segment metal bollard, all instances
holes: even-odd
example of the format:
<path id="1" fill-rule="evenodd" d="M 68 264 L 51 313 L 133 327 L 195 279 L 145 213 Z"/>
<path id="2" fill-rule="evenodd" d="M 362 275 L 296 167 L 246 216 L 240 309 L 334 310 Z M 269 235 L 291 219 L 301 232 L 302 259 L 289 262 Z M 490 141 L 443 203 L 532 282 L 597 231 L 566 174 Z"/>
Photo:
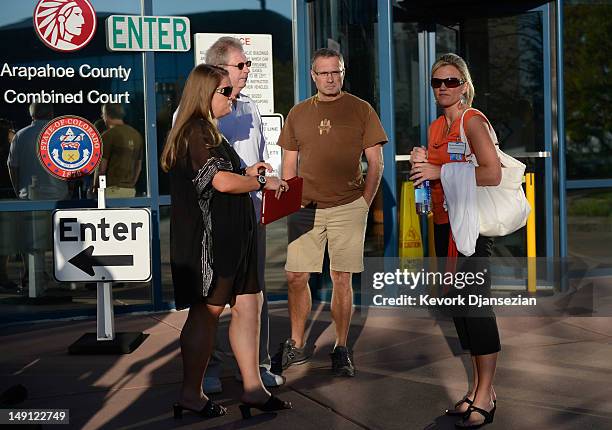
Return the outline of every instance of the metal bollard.
<path id="1" fill-rule="evenodd" d="M 535 196 L 535 182 L 534 173 L 526 173 L 525 177 L 526 189 L 526 197 L 531 207 L 531 211 L 528 217 L 526 229 L 527 233 L 527 250 L 528 266 L 527 291 L 530 293 L 536 293 L 537 288 L 536 284 L 537 280 L 536 244 Z"/>

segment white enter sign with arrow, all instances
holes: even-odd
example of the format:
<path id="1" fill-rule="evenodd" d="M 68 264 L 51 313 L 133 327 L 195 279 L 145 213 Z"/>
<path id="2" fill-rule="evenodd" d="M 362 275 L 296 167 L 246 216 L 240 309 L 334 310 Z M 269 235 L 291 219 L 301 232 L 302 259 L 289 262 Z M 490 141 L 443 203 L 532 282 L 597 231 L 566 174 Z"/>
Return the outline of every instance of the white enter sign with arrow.
<path id="1" fill-rule="evenodd" d="M 57 210 L 53 213 L 54 241 L 54 271 L 56 279 L 61 282 L 91 282 L 95 281 L 110 282 L 148 281 L 151 276 L 150 239 L 150 211 L 144 209 L 97 209 Z"/>

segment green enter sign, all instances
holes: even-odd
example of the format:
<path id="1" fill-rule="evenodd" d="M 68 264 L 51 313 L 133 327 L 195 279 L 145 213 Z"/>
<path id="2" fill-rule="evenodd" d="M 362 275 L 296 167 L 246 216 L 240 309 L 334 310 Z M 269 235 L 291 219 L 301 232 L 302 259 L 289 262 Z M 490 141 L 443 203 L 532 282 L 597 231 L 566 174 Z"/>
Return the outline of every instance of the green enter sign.
<path id="1" fill-rule="evenodd" d="M 106 21 L 106 34 L 107 48 L 111 51 L 189 51 L 191 46 L 190 23 L 188 17 L 164 16 L 132 16 L 110 15 Z"/>

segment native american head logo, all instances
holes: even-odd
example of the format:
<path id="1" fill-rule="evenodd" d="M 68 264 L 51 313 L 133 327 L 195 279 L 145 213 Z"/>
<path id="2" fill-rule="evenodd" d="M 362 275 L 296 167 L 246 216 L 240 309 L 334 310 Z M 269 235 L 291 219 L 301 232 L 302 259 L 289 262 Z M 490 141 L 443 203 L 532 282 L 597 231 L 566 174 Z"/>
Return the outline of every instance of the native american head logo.
<path id="1" fill-rule="evenodd" d="M 34 12 L 34 27 L 38 36 L 44 44 L 55 50 L 69 52 L 79 50 L 89 43 L 95 33 L 97 21 L 94 9 L 89 0 L 39 0 Z"/>

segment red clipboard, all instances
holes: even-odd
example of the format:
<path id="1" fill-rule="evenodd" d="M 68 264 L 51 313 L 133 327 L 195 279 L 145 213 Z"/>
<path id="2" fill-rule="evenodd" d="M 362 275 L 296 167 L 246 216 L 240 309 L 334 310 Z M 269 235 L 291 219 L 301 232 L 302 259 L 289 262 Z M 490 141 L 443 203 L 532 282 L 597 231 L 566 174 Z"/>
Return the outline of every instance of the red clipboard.
<path id="1" fill-rule="evenodd" d="M 288 191 L 282 193 L 279 199 L 275 198 L 275 190 L 263 190 L 261 212 L 261 224 L 265 225 L 277 220 L 299 210 L 301 207 L 303 184 L 303 178 L 296 176 L 286 181 L 289 187 Z"/>

